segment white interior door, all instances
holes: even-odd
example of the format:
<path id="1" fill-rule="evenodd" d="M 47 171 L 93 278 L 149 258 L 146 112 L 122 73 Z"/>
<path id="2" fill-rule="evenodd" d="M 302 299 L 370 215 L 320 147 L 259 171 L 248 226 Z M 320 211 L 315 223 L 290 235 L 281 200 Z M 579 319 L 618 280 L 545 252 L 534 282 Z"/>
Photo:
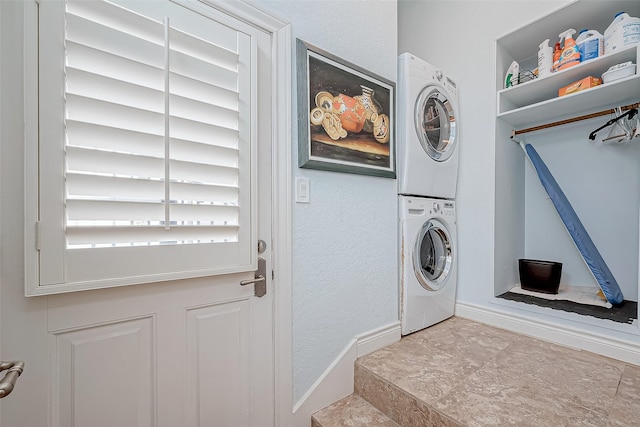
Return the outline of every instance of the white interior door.
<path id="1" fill-rule="evenodd" d="M 253 272 L 238 273 L 28 298 L 24 297 L 24 240 L 23 231 L 25 190 L 23 141 L 24 97 L 34 90 L 28 83 L 35 70 L 23 69 L 23 53 L 29 28 L 24 29 L 25 16 L 33 12 L 28 2 L 2 2 L 1 18 L 2 68 L 2 117 L 0 162 L 2 255 L 0 272 L 1 344 L 3 360 L 24 359 L 26 367 L 13 393 L 1 401 L 0 423 L 4 426 L 111 426 L 115 427 L 132 426 L 272 426 L 274 417 L 273 294 L 271 267 L 271 206 L 272 88 L 270 35 L 213 8 L 207 12 L 215 13 L 218 21 L 250 35 L 257 50 L 259 95 L 257 104 L 258 166 L 257 237 L 267 243 L 265 252 L 267 293 L 262 297 L 254 296 L 254 285 L 240 286 L 240 281 L 253 278 Z"/>

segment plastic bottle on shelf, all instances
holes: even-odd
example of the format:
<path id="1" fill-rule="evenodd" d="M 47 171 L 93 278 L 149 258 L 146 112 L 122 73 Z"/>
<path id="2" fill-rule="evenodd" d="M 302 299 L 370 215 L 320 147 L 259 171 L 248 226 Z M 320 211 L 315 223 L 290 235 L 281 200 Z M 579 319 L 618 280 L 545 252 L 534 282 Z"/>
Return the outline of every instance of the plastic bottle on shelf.
<path id="1" fill-rule="evenodd" d="M 630 17 L 626 12 L 619 12 L 614 18 L 612 22 L 604 33 L 604 53 L 609 54 L 626 47 L 640 42 L 640 18 L 634 17 Z"/>
<path id="2" fill-rule="evenodd" d="M 596 58 L 604 54 L 604 38 L 602 34 L 595 30 L 582 29 L 575 41 L 581 56 L 581 62 Z"/>
<path id="3" fill-rule="evenodd" d="M 517 61 L 513 61 L 509 67 L 505 76 L 504 83 L 504 89 L 517 85 L 519 82 L 519 65 Z"/>
<path id="4" fill-rule="evenodd" d="M 554 45 L 553 58 L 553 66 L 552 71 L 554 72 L 558 71 L 559 61 L 562 50 L 561 47 L 560 42 L 558 42 Z"/>
<path id="5" fill-rule="evenodd" d="M 553 66 L 553 53 L 552 49 L 549 45 L 549 39 L 547 39 L 539 45 L 538 58 L 538 77 L 541 78 L 545 77 L 551 74 Z"/>
<path id="6" fill-rule="evenodd" d="M 558 71 L 560 71 L 576 65 L 579 65 L 580 61 L 580 52 L 572 36 L 576 31 L 573 29 L 568 29 L 559 35 L 560 40 L 564 39 L 564 45 L 560 57 L 558 67 Z"/>

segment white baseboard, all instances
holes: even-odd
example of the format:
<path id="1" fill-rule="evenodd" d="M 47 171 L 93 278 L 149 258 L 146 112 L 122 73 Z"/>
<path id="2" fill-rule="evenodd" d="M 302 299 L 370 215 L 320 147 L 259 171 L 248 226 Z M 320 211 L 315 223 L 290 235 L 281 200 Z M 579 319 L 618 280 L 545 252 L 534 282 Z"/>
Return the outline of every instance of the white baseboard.
<path id="1" fill-rule="evenodd" d="M 393 323 L 357 336 L 353 338 L 320 377 L 294 406 L 293 411 L 294 427 L 308 427 L 313 413 L 353 393 L 354 389 L 354 364 L 357 358 L 365 355 L 399 341 L 401 337 L 401 329 L 400 322 Z"/>
<path id="2" fill-rule="evenodd" d="M 370 353 L 399 341 L 401 337 L 401 325 L 399 321 L 357 336 L 356 337 L 357 357 L 361 357 Z"/>
<path id="3" fill-rule="evenodd" d="M 455 309 L 455 315 L 461 317 L 487 324 L 493 326 L 563 345 L 592 352 L 633 364 L 640 365 L 640 343 L 602 335 L 579 329 L 542 320 L 524 315 L 519 315 L 470 304 L 457 303 Z"/>

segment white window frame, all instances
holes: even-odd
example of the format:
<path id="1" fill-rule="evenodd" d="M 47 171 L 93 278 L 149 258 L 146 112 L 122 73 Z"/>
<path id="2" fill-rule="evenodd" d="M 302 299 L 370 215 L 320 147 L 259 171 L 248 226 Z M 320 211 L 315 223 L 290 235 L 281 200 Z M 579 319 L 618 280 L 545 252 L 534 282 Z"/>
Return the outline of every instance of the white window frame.
<path id="1" fill-rule="evenodd" d="M 27 9 L 25 17 L 25 94 L 26 98 L 25 157 L 25 210 L 26 214 L 25 229 L 25 295 L 31 296 L 154 282 L 232 273 L 251 271 L 257 268 L 253 241 L 257 241 L 257 194 L 256 129 L 255 120 L 251 120 L 250 174 L 248 179 L 251 187 L 249 202 L 251 208 L 250 225 L 242 240 L 242 244 L 233 251 L 226 251 L 229 255 L 225 261 L 226 265 L 212 268 L 200 268 L 192 265 L 185 268 L 177 267 L 175 263 L 171 265 L 176 259 L 192 260 L 190 253 L 198 251 L 198 245 L 177 245 L 160 257 L 153 257 L 153 263 L 163 267 L 159 272 L 140 274 L 135 271 L 123 277 L 93 279 L 90 274 L 68 280 L 64 278 L 65 260 L 63 255 L 51 262 L 58 267 L 64 280 L 43 282 L 40 274 L 41 264 L 40 249 L 49 244 L 48 239 L 40 231 L 40 186 L 38 181 L 41 172 L 39 168 L 40 118 L 39 92 L 44 88 L 39 83 L 38 20 L 38 8 L 35 1 Z M 217 11 L 198 2 L 187 0 L 172 1 L 202 14 L 214 18 Z M 142 260 L 148 257 L 146 247 L 125 248 L 126 256 Z M 88 273 L 98 266 L 94 258 L 93 264 L 81 258 L 81 262 L 86 264 Z M 257 53 L 256 44 L 251 41 L 250 54 L 254 64 Z M 257 81 L 257 73 L 255 69 L 250 72 L 251 86 L 254 89 Z M 255 117 L 256 111 L 255 102 L 251 100 L 251 116 Z M 255 101 L 255 90 L 251 90 L 251 97 Z M 61 85 L 54 90 L 63 90 Z"/>

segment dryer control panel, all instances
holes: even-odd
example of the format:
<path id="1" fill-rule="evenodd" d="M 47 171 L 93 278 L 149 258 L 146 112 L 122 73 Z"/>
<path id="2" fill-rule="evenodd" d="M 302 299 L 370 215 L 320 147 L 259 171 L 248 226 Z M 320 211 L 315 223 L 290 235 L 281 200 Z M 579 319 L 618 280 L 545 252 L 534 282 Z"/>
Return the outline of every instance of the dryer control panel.
<path id="1" fill-rule="evenodd" d="M 455 217 L 455 203 L 452 201 L 442 201 L 434 201 L 431 206 L 431 213 L 437 214 L 448 217 Z"/>

